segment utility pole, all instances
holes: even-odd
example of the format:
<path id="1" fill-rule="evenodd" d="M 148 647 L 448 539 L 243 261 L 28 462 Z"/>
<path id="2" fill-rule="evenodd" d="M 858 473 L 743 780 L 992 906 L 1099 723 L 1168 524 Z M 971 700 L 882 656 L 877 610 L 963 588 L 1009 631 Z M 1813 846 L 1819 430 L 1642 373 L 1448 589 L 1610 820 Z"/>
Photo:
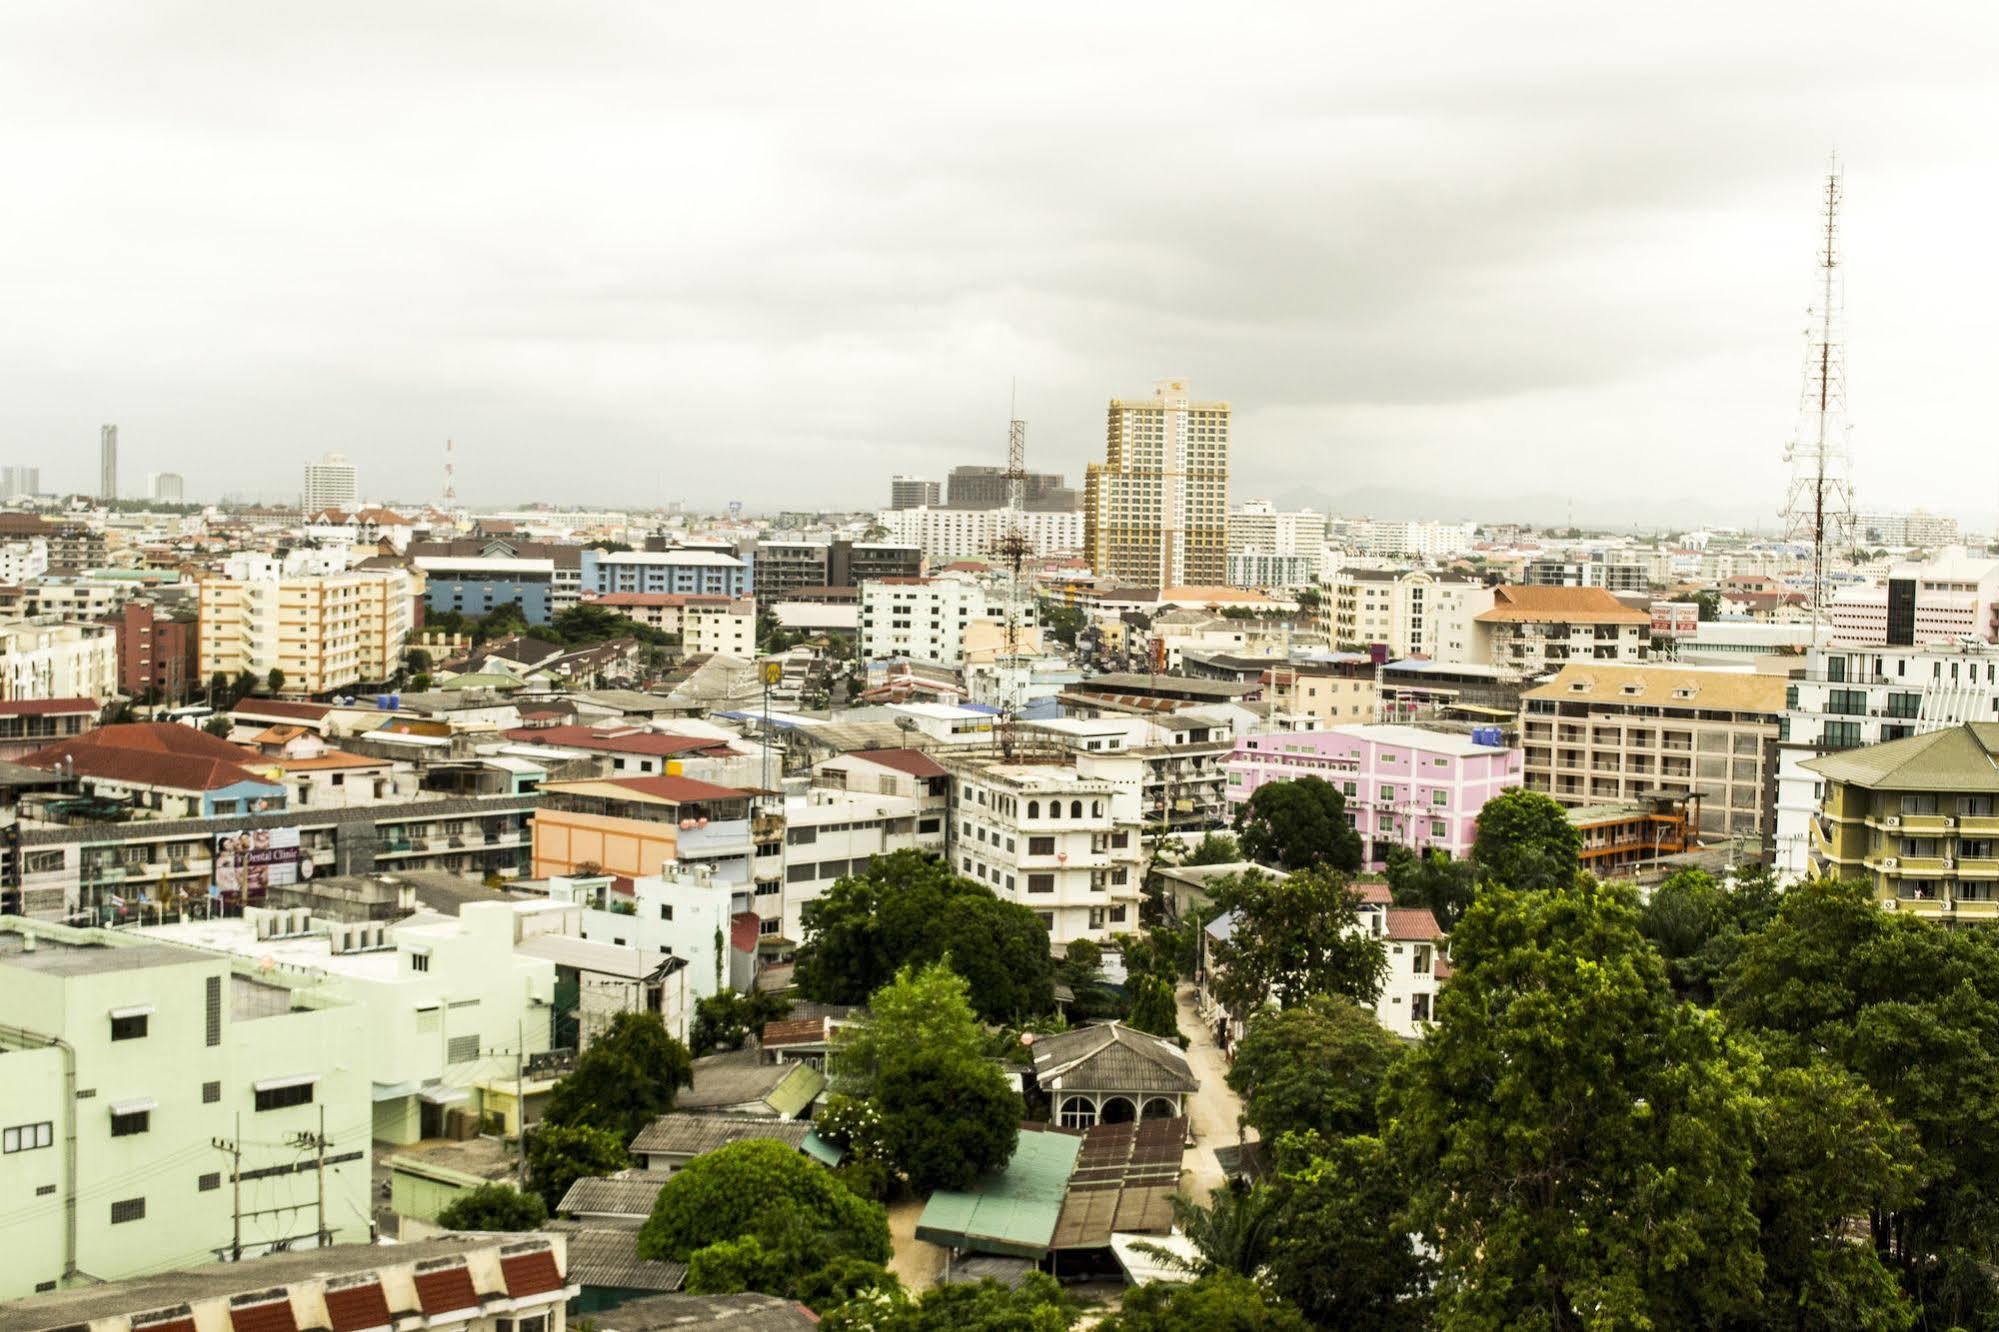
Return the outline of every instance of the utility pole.
<path id="1" fill-rule="evenodd" d="M 523 1082 L 524 1042 L 524 1025 L 517 1020 L 517 1036 L 515 1056 L 516 1072 L 516 1093 L 517 1137 L 519 1152 L 517 1167 L 517 1179 L 519 1188 L 525 1192 L 527 1181 L 526 1141 L 527 1126 Z"/>
<path id="2" fill-rule="evenodd" d="M 319 1125 L 317 1133 L 298 1133 L 293 1140 L 298 1148 L 314 1150 L 317 1189 L 315 1238 L 319 1247 L 330 1246 L 331 1237 L 326 1225 L 325 1212 L 325 1175 L 326 1151 L 329 1144 L 324 1130 L 325 1110 L 322 1104 L 319 1108 Z"/>
<path id="3" fill-rule="evenodd" d="M 232 1242 L 230 1252 L 230 1261 L 241 1261 L 241 1226 L 242 1216 L 240 1191 L 241 1169 L 240 1111 L 235 1117 L 235 1137 L 231 1139 L 211 1138 L 212 1146 L 230 1156 L 230 1176 L 232 1192 Z"/>

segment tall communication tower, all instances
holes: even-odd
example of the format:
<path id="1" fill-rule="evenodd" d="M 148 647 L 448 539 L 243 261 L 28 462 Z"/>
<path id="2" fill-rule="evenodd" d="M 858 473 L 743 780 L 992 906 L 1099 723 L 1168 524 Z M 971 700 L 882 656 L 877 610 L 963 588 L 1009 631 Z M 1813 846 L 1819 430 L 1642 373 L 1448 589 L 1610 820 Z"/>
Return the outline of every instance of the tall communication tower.
<path id="1" fill-rule="evenodd" d="M 1014 748 L 1016 718 L 1023 704 L 1024 674 L 1021 659 L 1021 630 L 1026 600 L 1024 565 L 1033 548 L 1026 534 L 1023 514 L 1025 499 L 1025 421 L 1010 413 L 1008 444 L 1005 515 L 993 551 L 1008 567 L 1005 594 L 1004 649 L 999 662 L 998 678 L 1002 716 L 999 731 L 1002 747 L 1010 757 Z"/>
<path id="2" fill-rule="evenodd" d="M 1807 333 L 1807 352 L 1797 434 L 1785 450 L 1792 472 L 1784 515 L 1788 540 L 1809 542 L 1812 554 L 1813 647 L 1817 646 L 1827 610 L 1827 562 L 1850 551 L 1854 529 L 1853 496 L 1845 414 L 1845 378 L 1843 344 L 1843 277 L 1839 246 L 1838 216 L 1843 196 L 1842 176 L 1835 159 L 1826 178 L 1822 203 L 1822 236 L 1817 260 L 1822 285 Z"/>
<path id="3" fill-rule="evenodd" d="M 444 458 L 442 501 L 447 507 L 456 503 L 454 441 L 448 438 L 445 445 Z"/>

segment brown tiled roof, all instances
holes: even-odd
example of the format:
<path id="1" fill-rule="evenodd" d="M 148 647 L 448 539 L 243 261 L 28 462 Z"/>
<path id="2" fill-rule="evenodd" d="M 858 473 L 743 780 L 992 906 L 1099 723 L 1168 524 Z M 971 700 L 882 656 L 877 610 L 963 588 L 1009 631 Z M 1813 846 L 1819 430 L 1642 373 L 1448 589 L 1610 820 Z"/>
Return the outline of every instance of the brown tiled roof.
<path id="1" fill-rule="evenodd" d="M 99 712 L 102 706 L 89 698 L 66 698 L 58 699 L 0 701 L 0 716 L 27 716 L 62 715 Z"/>
<path id="2" fill-rule="evenodd" d="M 660 799 L 682 803 L 705 800 L 736 799 L 749 795 L 747 791 L 680 776 L 654 775 L 611 779 L 608 784 Z"/>
<path id="3" fill-rule="evenodd" d="M 458 1263 L 426 1271 L 420 1270 L 413 1276 L 420 1304 L 425 1315 L 433 1317 L 444 1313 L 478 1308 L 479 1302 L 467 1265 Z"/>
<path id="4" fill-rule="evenodd" d="M 765 1049 L 823 1043 L 829 1039 L 829 1024 L 824 1017 L 800 1019 L 790 1019 L 767 1022 L 762 1029 L 760 1043 Z"/>
<path id="5" fill-rule="evenodd" d="M 1631 624 L 1650 625 L 1649 613 L 1625 605 L 1604 588 L 1504 585 L 1494 589 L 1494 605 L 1474 618 L 1483 623 L 1556 621 L 1574 623 Z"/>
<path id="6" fill-rule="evenodd" d="M 1386 911 L 1385 933 L 1390 940 L 1426 942 L 1441 938 L 1443 934 L 1432 912 L 1428 909 L 1389 907 Z"/>
<path id="7" fill-rule="evenodd" d="M 370 1275 L 366 1280 L 342 1287 L 329 1286 L 324 1293 L 333 1332 L 354 1332 L 388 1326 L 394 1321 L 389 1309 L 378 1277 Z"/>
<path id="8" fill-rule="evenodd" d="M 502 1271 L 508 1295 L 515 1299 L 562 1289 L 565 1283 L 551 1249 L 543 1248 L 529 1252 L 503 1256 L 501 1262 Z"/>
<path id="9" fill-rule="evenodd" d="M 230 1310 L 231 1325 L 235 1332 L 299 1332 L 288 1297 L 263 1302 L 232 1306 Z"/>
<path id="10" fill-rule="evenodd" d="M 520 743 L 665 757 L 686 753 L 727 749 L 727 742 L 716 738 L 686 736 L 622 727 L 601 728 L 582 725 L 558 725 L 515 728 L 501 732 L 505 739 Z"/>
<path id="11" fill-rule="evenodd" d="M 247 699 L 237 704 L 232 710 L 232 714 L 257 717 L 277 717 L 314 722 L 323 720 L 333 709 L 327 704 L 272 700 Z"/>
<path id="12" fill-rule="evenodd" d="M 947 770 L 922 751 L 909 748 L 886 749 L 855 751 L 850 756 L 893 769 L 918 778 L 930 778 L 948 776 Z"/>
<path id="13" fill-rule="evenodd" d="M 51 769 L 64 760 L 78 775 L 179 790 L 212 790 L 246 782 L 270 785 L 243 766 L 256 760 L 249 752 L 198 729 L 174 723 L 137 723 L 99 727 L 20 759 L 26 766 Z"/>

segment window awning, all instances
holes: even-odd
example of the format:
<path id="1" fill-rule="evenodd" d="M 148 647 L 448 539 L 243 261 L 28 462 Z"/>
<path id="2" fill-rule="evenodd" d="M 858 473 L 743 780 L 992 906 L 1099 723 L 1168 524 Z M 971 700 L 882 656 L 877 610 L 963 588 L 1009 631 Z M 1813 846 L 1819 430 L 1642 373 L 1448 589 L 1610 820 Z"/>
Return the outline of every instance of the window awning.
<path id="1" fill-rule="evenodd" d="M 267 1092 L 299 1086 L 314 1085 L 320 1080 L 320 1075 L 312 1074 L 290 1077 L 257 1081 L 252 1084 L 254 1092 Z"/>
<path id="2" fill-rule="evenodd" d="M 444 1105 L 465 1101 L 470 1098 L 470 1092 L 464 1089 L 439 1085 L 421 1088 L 418 1094 L 421 1099 L 429 1104 Z"/>
<path id="3" fill-rule="evenodd" d="M 157 1108 L 158 1102 L 156 1098 L 142 1098 L 110 1103 L 109 1112 L 115 1116 L 121 1116 L 147 1112 Z"/>
<path id="4" fill-rule="evenodd" d="M 109 1015 L 113 1020 L 152 1015 L 156 1012 L 156 1005 L 150 1004 L 138 1005 L 111 1009 Z"/>

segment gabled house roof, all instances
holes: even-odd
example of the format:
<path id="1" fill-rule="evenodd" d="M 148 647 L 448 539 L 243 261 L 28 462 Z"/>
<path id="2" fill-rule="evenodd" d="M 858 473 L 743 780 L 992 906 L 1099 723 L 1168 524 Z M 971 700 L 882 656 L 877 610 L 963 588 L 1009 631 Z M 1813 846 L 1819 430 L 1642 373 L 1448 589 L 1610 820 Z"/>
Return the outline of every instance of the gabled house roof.
<path id="1" fill-rule="evenodd" d="M 880 749 L 851 751 L 846 757 L 863 760 L 919 778 L 934 778 L 948 776 L 948 771 L 934 759 L 922 751 L 910 748 Z"/>
<path id="2" fill-rule="evenodd" d="M 1045 1087 L 1115 1091 L 1174 1093 L 1197 1091 L 1199 1085 L 1183 1052 L 1171 1041 L 1112 1022 L 1039 1037 L 1032 1048 L 1036 1079 Z"/>
<path id="3" fill-rule="evenodd" d="M 181 791 L 209 791 L 242 784 L 265 786 L 280 794 L 283 788 L 256 775 L 247 766 L 258 758 L 244 749 L 194 728 L 174 723 L 133 723 L 98 728 L 26 756 L 24 765 L 53 771 L 60 763 L 78 776 Z"/>
<path id="4" fill-rule="evenodd" d="M 1474 618 L 1482 623 L 1560 622 L 1573 623 L 1651 625 L 1650 613 L 1625 605 L 1605 588 L 1565 587 L 1509 584 L 1495 587 L 1493 606 Z"/>
<path id="5" fill-rule="evenodd" d="M 630 726 L 555 725 L 509 729 L 500 734 L 512 742 L 604 752 L 667 757 L 691 753 L 730 753 L 729 743 L 722 738 L 676 735 Z"/>
<path id="6" fill-rule="evenodd" d="M 1868 789 L 1896 791 L 1999 793 L 1999 723 L 1965 723 L 1958 726 L 1852 750 L 1831 753 L 1805 762 L 1802 766 L 1832 780 Z"/>

